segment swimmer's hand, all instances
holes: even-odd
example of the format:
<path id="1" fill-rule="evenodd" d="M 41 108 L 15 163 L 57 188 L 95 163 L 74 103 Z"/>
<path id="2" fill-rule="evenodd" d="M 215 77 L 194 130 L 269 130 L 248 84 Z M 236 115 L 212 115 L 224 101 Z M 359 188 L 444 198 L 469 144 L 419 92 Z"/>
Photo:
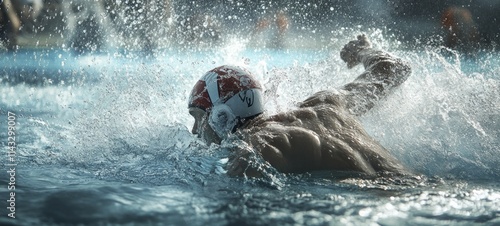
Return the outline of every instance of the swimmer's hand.
<path id="1" fill-rule="evenodd" d="M 346 62 L 349 69 L 354 67 L 355 66 L 360 63 L 360 58 L 359 60 L 358 54 L 361 50 L 371 48 L 371 44 L 366 35 L 362 34 L 357 36 L 357 40 L 350 41 L 349 43 L 344 46 L 340 53 L 341 59 L 345 62 Z"/>
<path id="2" fill-rule="evenodd" d="M 228 164 L 226 169 L 229 176 L 234 176 L 257 177 L 262 177 L 262 174 L 258 170 L 251 166 L 252 158 L 255 158 L 255 154 L 253 151 L 245 149 L 239 149 L 235 150 L 230 154 Z"/>

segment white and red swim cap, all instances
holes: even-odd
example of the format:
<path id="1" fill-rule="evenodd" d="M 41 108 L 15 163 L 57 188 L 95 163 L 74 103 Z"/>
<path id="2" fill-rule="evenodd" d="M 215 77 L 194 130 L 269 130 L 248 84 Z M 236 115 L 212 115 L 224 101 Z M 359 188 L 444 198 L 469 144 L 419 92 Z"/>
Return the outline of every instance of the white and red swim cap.
<path id="1" fill-rule="evenodd" d="M 224 65 L 213 69 L 207 72 L 194 86 L 190 95 L 188 106 L 200 108 L 206 111 L 210 111 L 215 106 L 222 104 L 227 105 L 235 116 L 241 119 L 254 116 L 263 113 L 262 88 L 258 81 L 246 70 L 240 67 Z"/>

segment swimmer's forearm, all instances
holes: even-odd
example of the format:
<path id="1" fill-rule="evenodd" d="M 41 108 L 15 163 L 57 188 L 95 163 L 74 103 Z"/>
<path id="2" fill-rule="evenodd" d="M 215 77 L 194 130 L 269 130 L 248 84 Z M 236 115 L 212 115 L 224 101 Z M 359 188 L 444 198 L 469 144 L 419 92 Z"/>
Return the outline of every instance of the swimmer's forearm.
<path id="1" fill-rule="evenodd" d="M 360 61 L 363 65 L 365 67 L 366 73 L 370 73 L 374 77 L 369 81 L 375 81 L 373 79 L 390 83 L 386 88 L 394 87 L 399 85 L 403 82 L 410 76 L 411 72 L 411 68 L 409 64 L 398 57 L 394 56 L 387 52 L 370 48 L 366 48 L 358 52 L 358 56 Z M 361 77 L 368 78 L 364 76 L 359 76 Z"/>
<path id="2" fill-rule="evenodd" d="M 372 108 L 381 99 L 388 95 L 392 89 L 402 84 L 411 75 L 411 68 L 409 64 L 401 59 L 383 51 L 370 48 L 365 48 L 357 52 L 357 60 L 364 65 L 366 71 L 361 74 L 352 82 L 345 85 L 343 89 L 349 91 L 347 103 L 348 108 L 355 114 L 359 115 L 363 114 Z"/>
<path id="3" fill-rule="evenodd" d="M 393 60 L 394 61 L 399 58 L 393 56 L 388 53 L 384 51 L 371 48 L 367 48 L 358 52 L 358 56 L 359 62 L 361 62 L 365 68 L 366 69 L 371 67 L 381 61 L 385 61 L 389 60 L 389 61 Z"/>

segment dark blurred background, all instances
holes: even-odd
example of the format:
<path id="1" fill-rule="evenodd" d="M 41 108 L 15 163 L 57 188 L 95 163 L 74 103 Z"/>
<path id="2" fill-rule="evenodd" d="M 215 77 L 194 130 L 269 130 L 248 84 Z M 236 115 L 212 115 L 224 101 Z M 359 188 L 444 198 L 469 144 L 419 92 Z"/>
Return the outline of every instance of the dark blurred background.
<path id="1" fill-rule="evenodd" d="M 86 42 L 96 42 L 93 47 L 99 47 L 99 40 L 106 36 L 106 27 L 102 25 L 102 17 L 91 16 L 77 17 L 67 15 L 79 13 L 87 9 L 99 15 L 105 13 L 111 22 L 106 25 L 116 28 L 124 39 L 130 39 L 134 32 L 145 48 L 153 48 L 160 45 L 156 40 L 162 38 L 171 43 L 175 42 L 186 43 L 201 42 L 199 37 L 209 37 L 212 41 L 227 35 L 254 35 L 256 30 L 270 27 L 276 22 L 278 36 L 283 32 L 290 32 L 289 36 L 307 32 L 311 37 L 331 34 L 333 30 L 344 28 L 356 27 L 360 30 L 372 28 L 381 29 L 386 33 L 409 45 L 419 45 L 440 44 L 458 48 L 471 42 L 473 47 L 495 48 L 500 41 L 500 0 L 329 0 L 308 1 L 302 0 L 282 1 L 256 0 L 239 0 L 172 1 L 164 0 L 81 1 L 43 0 L 43 6 L 35 19 L 23 22 L 18 31 L 18 48 L 60 46 L 65 44 L 69 38 L 74 40 L 69 46 L 85 45 Z M 103 12 L 88 5 L 101 5 Z M 317 39 L 322 44 L 328 40 Z M 67 29 L 77 30 L 68 34 Z M 73 27 L 68 27 L 68 23 L 75 23 Z M 24 0 L 9 0 L 15 2 Z"/>
<path id="2" fill-rule="evenodd" d="M 428 39 L 437 35 L 443 36 L 447 34 L 443 29 L 442 22 L 445 11 L 452 7 L 461 7 L 469 11 L 479 34 L 481 43 L 500 43 L 500 0 L 375 0 L 329 0 L 307 1 L 267 1 L 263 0 L 253 1 L 246 0 L 240 1 L 227 1 L 210 0 L 197 2 L 185 1 L 185 3 L 176 2 L 176 12 L 187 14 L 199 11 L 210 11 L 217 12 L 220 19 L 225 20 L 229 24 L 236 26 L 243 24 L 279 10 L 285 10 L 290 18 L 295 28 L 316 29 L 317 27 L 329 29 L 337 29 L 341 27 L 349 27 L 361 25 L 366 28 L 376 28 L 383 29 L 405 41 L 412 42 L 416 39 Z M 238 18 L 227 19 L 232 15 Z"/>

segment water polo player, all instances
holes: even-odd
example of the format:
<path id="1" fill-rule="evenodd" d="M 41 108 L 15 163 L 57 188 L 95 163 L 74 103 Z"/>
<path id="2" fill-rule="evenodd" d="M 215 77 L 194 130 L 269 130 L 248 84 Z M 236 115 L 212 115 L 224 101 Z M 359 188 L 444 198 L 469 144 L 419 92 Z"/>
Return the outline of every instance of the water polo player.
<path id="1" fill-rule="evenodd" d="M 346 44 L 339 54 L 350 68 L 362 63 L 366 70 L 353 81 L 336 90 L 330 90 L 318 92 L 299 104 L 298 109 L 270 116 L 263 115 L 262 87 L 246 69 L 230 66 L 221 66 L 209 71 L 195 84 L 189 99 L 189 112 L 196 120 L 191 132 L 209 143 L 219 143 L 224 139 L 237 137 L 248 145 L 234 145 L 227 167 L 227 173 L 232 176 L 260 176 L 261 172 L 258 166 L 252 163 L 254 157 L 261 158 L 279 171 L 285 173 L 299 173 L 320 170 L 355 171 L 371 174 L 384 171 L 403 173 L 408 172 L 399 161 L 365 131 L 357 117 L 371 109 L 378 101 L 386 96 L 396 87 L 402 84 L 412 72 L 408 64 L 384 51 L 373 49 L 366 36 L 360 35 L 357 39 Z"/>

